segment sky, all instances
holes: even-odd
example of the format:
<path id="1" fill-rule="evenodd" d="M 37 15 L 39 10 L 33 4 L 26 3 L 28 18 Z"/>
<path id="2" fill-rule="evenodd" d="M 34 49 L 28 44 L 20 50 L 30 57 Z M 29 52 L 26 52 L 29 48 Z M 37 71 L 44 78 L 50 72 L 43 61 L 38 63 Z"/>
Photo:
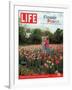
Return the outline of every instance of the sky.
<path id="1" fill-rule="evenodd" d="M 54 33 L 55 32 L 57 28 L 63 29 L 63 12 L 51 12 L 53 11 L 49 12 L 51 11 L 47 12 L 49 11 L 45 12 L 33 11 L 19 11 L 19 17 L 21 12 L 33 13 L 37 13 L 37 24 L 28 24 L 20 23 L 21 25 L 26 27 L 27 28 L 32 28 L 30 29 L 39 28 L 43 30 L 47 30 L 47 29 Z"/>

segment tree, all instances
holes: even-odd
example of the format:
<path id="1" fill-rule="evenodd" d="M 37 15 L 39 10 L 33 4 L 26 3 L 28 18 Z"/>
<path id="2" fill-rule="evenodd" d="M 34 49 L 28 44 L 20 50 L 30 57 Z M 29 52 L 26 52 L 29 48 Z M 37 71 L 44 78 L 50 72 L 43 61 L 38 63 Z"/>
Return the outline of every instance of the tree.
<path id="1" fill-rule="evenodd" d="M 24 44 L 26 42 L 26 38 L 24 37 L 26 37 L 26 33 L 24 27 L 20 26 L 19 27 L 19 44 Z"/>
<path id="2" fill-rule="evenodd" d="M 39 29 L 33 29 L 32 34 L 31 33 L 30 37 L 32 44 L 40 44 L 42 41 L 41 30 Z"/>
<path id="3" fill-rule="evenodd" d="M 39 35 L 41 35 L 42 32 L 40 31 L 42 30 L 37 28 L 32 30 L 32 34 Z"/>
<path id="4" fill-rule="evenodd" d="M 53 37 L 53 42 L 57 43 L 58 44 L 64 43 L 63 42 L 63 29 L 62 31 L 59 27 L 54 34 Z"/>

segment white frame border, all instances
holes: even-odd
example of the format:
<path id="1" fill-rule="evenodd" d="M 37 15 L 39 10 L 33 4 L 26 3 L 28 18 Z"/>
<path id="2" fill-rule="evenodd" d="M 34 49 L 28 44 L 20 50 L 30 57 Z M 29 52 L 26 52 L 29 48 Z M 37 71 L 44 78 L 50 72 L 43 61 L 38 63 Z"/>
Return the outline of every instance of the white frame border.
<path id="1" fill-rule="evenodd" d="M 10 25 L 9 25 L 9 30 L 10 30 L 9 36 L 10 36 L 10 39 L 9 42 L 10 42 L 10 62 L 9 62 L 9 67 L 10 67 L 9 73 L 10 71 L 9 84 L 10 84 L 10 88 L 15 86 L 16 87 L 16 82 L 18 82 L 19 81 L 20 83 L 19 84 L 23 84 L 23 81 L 20 82 L 19 80 L 16 79 L 16 77 L 15 77 L 15 72 L 17 71 L 15 69 L 16 60 L 14 64 L 14 60 L 15 60 L 15 53 L 14 50 L 15 50 L 15 45 L 14 44 L 15 44 L 15 39 L 16 37 L 15 37 L 15 32 L 14 32 L 15 28 L 14 28 L 15 26 L 14 25 L 16 23 L 14 22 L 14 11 L 15 11 L 15 7 L 16 5 L 23 5 L 23 3 L 20 3 L 20 2 L 19 3 L 18 2 L 11 2 L 9 3 L 9 8 L 11 8 L 9 9 L 10 12 L 9 14 L 10 14 L 10 18 L 9 19 L 11 20 L 9 21 Z M 49 4 L 49 7 L 48 8 L 60 8 L 60 9 L 68 10 L 68 12 L 66 14 L 68 14 L 68 12 L 70 12 L 69 5 L 64 5 L 64 6 L 61 6 L 61 5 L 56 5 L 54 4 L 54 5 L 51 4 L 51 5 Z M 70 78 L 68 78 L 68 80 L 66 81 L 66 85 L 70 84 Z M 30 79 L 29 80 L 25 80 L 25 83 L 28 83 L 29 81 L 31 82 L 31 81 L 37 81 L 37 79 L 33 80 L 30 81 Z M 67 22 L 64 23 L 68 24 L 69 27 L 69 24 Z M 32 5 L 28 5 L 28 6 L 32 6 Z M 67 19 L 69 15 L 67 15 Z M 39 7 L 39 6 L 36 6 L 36 7 Z M 68 41 L 68 43 L 71 43 Z M 47 85 L 47 82 L 46 82 L 46 85 Z M 60 84 L 63 82 L 59 83 Z M 45 6 L 46 8 L 47 6 Z M 68 45 L 67 42 L 66 43 Z M 52 85 L 54 85 L 53 83 Z M 26 85 L 25 87 L 27 87 Z M 68 38 L 69 41 L 69 38 Z M 68 70 L 69 70 L 69 67 Z M 68 20 L 68 21 L 70 21 Z M 67 26 L 66 26 L 68 28 Z M 67 35 L 67 33 L 66 34 Z M 66 55 L 67 55 L 68 53 Z M 46 79 L 45 80 L 46 81 Z M 17 81 L 15 82 L 15 81 Z M 32 87 L 32 85 L 31 86 Z M 26 6 L 26 5 L 25 5 Z M 44 6 L 43 7 L 44 7 Z M 14 24 L 13 23 L 14 23 Z M 68 46 L 67 46 L 68 47 Z M 69 51 L 69 50 L 68 50 Z M 42 79 L 43 80 L 43 79 Z M 21 82 L 22 82 L 22 83 Z M 63 84 L 62 84 L 63 85 Z M 23 85 L 22 85 L 23 86 Z M 42 85 L 41 85 L 42 86 Z"/>

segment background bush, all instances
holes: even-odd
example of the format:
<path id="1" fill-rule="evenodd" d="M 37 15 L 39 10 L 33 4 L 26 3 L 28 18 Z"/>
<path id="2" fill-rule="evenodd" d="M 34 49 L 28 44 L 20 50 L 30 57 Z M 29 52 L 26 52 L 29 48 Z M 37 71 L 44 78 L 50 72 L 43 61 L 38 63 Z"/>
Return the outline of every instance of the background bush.
<path id="1" fill-rule="evenodd" d="M 38 29 L 38 28 L 32 30 L 28 29 L 28 30 L 25 28 L 21 26 L 19 28 L 19 44 L 24 45 L 25 45 L 29 44 L 27 45 L 32 44 L 41 44 L 42 40 L 42 36 L 48 36 L 49 38 L 49 42 L 52 44 L 62 44 L 63 42 L 63 30 L 59 28 L 53 33 L 48 30 L 45 31 L 45 30 Z M 28 33 L 30 33 L 30 36 L 28 37 L 25 35 Z"/>

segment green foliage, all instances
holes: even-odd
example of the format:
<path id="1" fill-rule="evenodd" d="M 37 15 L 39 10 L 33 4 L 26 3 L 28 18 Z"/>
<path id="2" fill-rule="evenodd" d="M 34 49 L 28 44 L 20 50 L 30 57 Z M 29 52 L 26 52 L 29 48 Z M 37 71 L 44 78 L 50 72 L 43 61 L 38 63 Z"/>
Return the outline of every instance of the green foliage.
<path id="1" fill-rule="evenodd" d="M 19 65 L 19 75 L 28 75 L 32 73 L 32 72 L 29 68 L 22 66 L 24 65 Z"/>
<path id="2" fill-rule="evenodd" d="M 32 44 L 41 44 L 42 40 L 41 31 L 40 29 L 34 29 L 30 37 Z"/>
<path id="3" fill-rule="evenodd" d="M 24 27 L 19 27 L 19 44 L 24 44 L 26 42 L 26 38 L 24 37 L 26 37 L 26 33 Z"/>
<path id="4" fill-rule="evenodd" d="M 41 29 L 33 29 L 32 32 L 32 34 L 35 34 L 38 35 L 36 34 L 41 35 Z"/>
<path id="5" fill-rule="evenodd" d="M 49 37 L 54 34 L 52 33 L 51 32 L 46 30 L 47 31 L 43 31 L 42 34 L 42 36 L 49 36 Z"/>
<path id="6" fill-rule="evenodd" d="M 63 43 L 63 29 L 62 31 L 59 27 L 54 34 L 53 36 L 54 40 L 53 38 L 54 42 L 58 44 Z"/>
<path id="7" fill-rule="evenodd" d="M 43 31 L 40 29 L 35 29 L 29 30 L 31 29 L 25 29 L 24 27 L 20 26 L 19 29 L 19 44 L 27 45 L 28 44 L 41 44 L 42 40 L 42 36 L 48 36 L 49 38 L 49 43 L 54 44 L 62 44 L 63 42 L 63 29 L 62 31 L 59 27 L 54 33 L 50 33 L 52 32 L 45 30 L 47 31 Z M 30 33 L 30 35 L 27 39 L 26 35 L 28 33 Z"/>

